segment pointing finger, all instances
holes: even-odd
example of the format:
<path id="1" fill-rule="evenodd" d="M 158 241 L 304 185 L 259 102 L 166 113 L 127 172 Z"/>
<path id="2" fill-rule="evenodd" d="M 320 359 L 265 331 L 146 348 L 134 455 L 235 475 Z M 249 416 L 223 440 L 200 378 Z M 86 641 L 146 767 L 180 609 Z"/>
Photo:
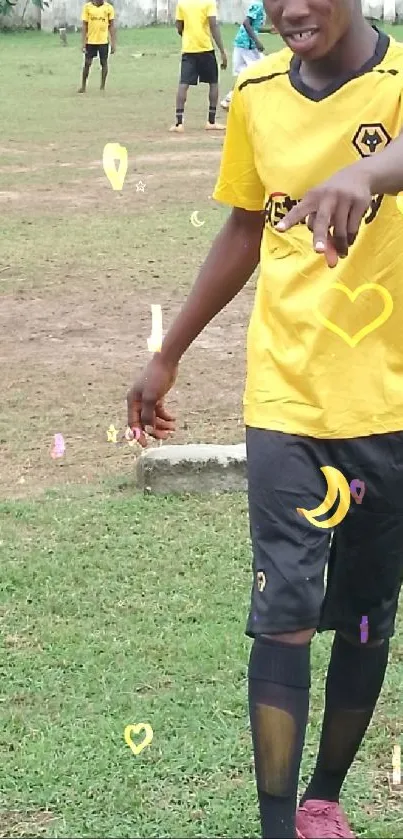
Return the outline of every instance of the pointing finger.
<path id="1" fill-rule="evenodd" d="M 304 221 L 310 213 L 314 211 L 312 199 L 308 199 L 304 198 L 300 203 L 293 207 L 279 223 L 274 228 L 280 232 L 284 232 L 302 221 Z"/>
<path id="2" fill-rule="evenodd" d="M 317 210 L 313 226 L 313 240 L 314 250 L 318 253 L 325 253 L 329 232 L 332 221 L 332 217 L 336 202 L 334 196 L 324 196 Z"/>
<path id="3" fill-rule="evenodd" d="M 349 213 L 350 209 L 350 199 L 339 200 L 334 214 L 333 235 L 333 241 L 338 254 L 342 257 L 348 256 L 348 238 L 347 234 Z"/>
<path id="4" fill-rule="evenodd" d="M 348 219 L 347 232 L 349 245 L 351 246 L 355 240 L 357 236 L 361 222 L 366 211 L 360 202 L 354 202 L 350 210 Z"/>

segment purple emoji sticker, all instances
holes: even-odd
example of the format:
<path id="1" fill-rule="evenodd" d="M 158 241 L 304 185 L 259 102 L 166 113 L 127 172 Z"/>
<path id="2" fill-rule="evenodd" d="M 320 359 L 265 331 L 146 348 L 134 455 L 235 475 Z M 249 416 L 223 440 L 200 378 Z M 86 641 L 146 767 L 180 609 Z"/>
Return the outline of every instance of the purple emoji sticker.
<path id="1" fill-rule="evenodd" d="M 353 479 L 350 484 L 350 491 L 352 496 L 356 502 L 356 503 L 361 504 L 364 496 L 366 487 L 364 482 L 357 479 Z"/>

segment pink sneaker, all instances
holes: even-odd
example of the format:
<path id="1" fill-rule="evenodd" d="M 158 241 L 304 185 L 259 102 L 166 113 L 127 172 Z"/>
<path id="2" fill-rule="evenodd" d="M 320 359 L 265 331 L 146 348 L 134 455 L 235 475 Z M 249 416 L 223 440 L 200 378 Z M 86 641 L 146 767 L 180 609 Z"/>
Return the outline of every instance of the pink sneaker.
<path id="1" fill-rule="evenodd" d="M 303 805 L 298 808 L 296 820 L 297 826 L 297 832 L 302 835 L 305 839 L 356 839 L 349 826 L 345 815 L 339 803 L 320 800 L 307 800 Z"/>

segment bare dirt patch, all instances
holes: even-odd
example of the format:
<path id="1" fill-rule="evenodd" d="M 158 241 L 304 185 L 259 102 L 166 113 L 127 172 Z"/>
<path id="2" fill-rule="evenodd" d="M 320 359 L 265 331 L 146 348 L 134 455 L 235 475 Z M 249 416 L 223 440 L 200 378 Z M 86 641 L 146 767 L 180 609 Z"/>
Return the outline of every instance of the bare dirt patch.
<path id="1" fill-rule="evenodd" d="M 46 832 L 50 823 L 55 820 L 55 816 L 49 811 L 38 810 L 31 813 L 25 813 L 17 811 L 0 811 L 0 837 L 3 839 L 12 839 L 15 837 L 24 837 L 33 836 L 38 837 Z"/>
<path id="2" fill-rule="evenodd" d="M 128 174 L 123 193 L 112 193 L 102 174 L 94 178 L 93 162 L 80 174 L 71 167 L 63 166 L 63 182 L 56 191 L 48 181 L 23 187 L 23 173 L 19 204 L 23 205 L 27 240 L 22 238 L 18 269 L 13 248 L 0 276 L 0 360 L 3 370 L 3 395 L 6 408 L 0 427 L 0 496 L 12 497 L 30 495 L 56 484 L 89 483 L 111 475 L 132 472 L 137 448 L 107 443 L 107 429 L 111 423 L 123 434 L 126 420 L 125 395 L 136 371 L 140 371 L 149 357 L 146 340 L 151 330 L 151 304 L 157 302 L 162 306 L 164 331 L 174 318 L 219 226 L 217 209 L 209 199 L 215 180 L 216 165 L 201 167 L 202 160 L 219 160 L 220 148 L 188 148 L 185 155 L 150 147 L 150 152 L 134 160 L 139 172 Z M 241 398 L 244 378 L 246 329 L 254 290 L 250 286 L 205 331 L 182 361 L 180 376 L 168 403 L 178 418 L 175 442 L 238 442 L 243 439 Z M 67 445 L 64 459 L 51 460 L 50 451 L 53 435 L 62 432 Z M 205 226 L 195 231 L 188 218 L 197 207 Z M 120 222 L 115 234 L 110 229 L 115 206 Z M 145 192 L 136 192 L 135 185 L 141 179 L 146 182 Z M 36 218 L 47 226 L 38 239 Z M 9 218 L 15 222 L 11 206 Z"/>

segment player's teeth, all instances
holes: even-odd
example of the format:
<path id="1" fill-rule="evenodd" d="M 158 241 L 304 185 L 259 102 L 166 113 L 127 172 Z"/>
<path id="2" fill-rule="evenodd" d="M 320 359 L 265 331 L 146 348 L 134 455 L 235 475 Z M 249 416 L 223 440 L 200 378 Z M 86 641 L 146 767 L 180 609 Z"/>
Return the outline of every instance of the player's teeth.
<path id="1" fill-rule="evenodd" d="M 307 38 L 311 36 L 312 35 L 312 31 L 307 31 L 309 32 L 304 32 L 298 33 L 297 37 L 302 40 Z"/>

